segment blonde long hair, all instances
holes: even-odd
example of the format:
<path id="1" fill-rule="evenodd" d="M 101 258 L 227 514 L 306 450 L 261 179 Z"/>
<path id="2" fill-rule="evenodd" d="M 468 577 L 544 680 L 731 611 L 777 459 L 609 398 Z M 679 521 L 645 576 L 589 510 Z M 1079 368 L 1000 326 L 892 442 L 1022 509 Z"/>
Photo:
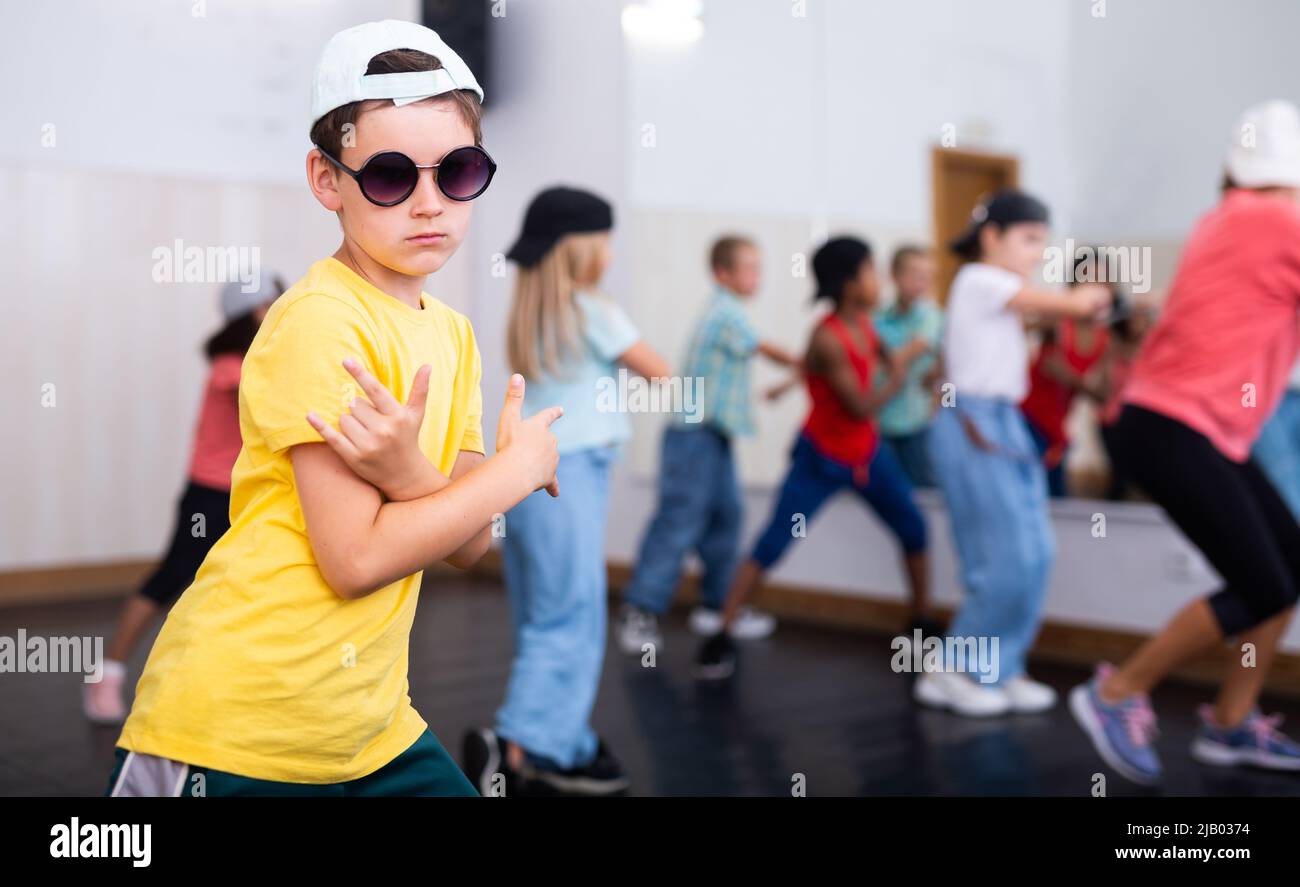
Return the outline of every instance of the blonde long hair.
<path id="1" fill-rule="evenodd" d="M 594 292 L 608 261 L 608 231 L 565 235 L 535 266 L 519 269 L 507 329 L 507 353 L 512 372 L 518 372 L 526 378 L 535 378 L 542 374 L 557 375 L 566 361 L 580 353 L 579 341 L 584 329 L 581 313 L 574 299 L 576 292 Z"/>

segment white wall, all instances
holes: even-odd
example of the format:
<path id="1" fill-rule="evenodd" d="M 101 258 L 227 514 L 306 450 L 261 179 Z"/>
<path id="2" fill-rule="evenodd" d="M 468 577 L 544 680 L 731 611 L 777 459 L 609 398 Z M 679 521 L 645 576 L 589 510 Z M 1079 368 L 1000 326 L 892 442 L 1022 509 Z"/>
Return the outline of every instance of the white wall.
<path id="1" fill-rule="evenodd" d="M 1022 184 L 1054 200 L 1071 188 L 1065 93 L 1068 70 L 1065 4 L 1027 0 L 996 0 L 975 4 L 952 0 L 901 3 L 807 2 L 807 17 L 792 16 L 793 3 L 782 1 L 711 0 L 706 4 L 705 35 L 699 43 L 671 50 L 632 45 L 628 48 L 628 122 L 656 127 L 657 148 L 631 147 L 630 200 L 639 206 L 848 217 L 928 230 L 931 221 L 929 149 L 938 143 L 945 125 L 954 126 L 957 147 L 1013 150 L 1022 156 Z"/>
<path id="2" fill-rule="evenodd" d="M 410 18 L 418 12 L 418 0 L 366 0 L 363 11 L 351 0 L 281 0 L 269 3 L 252 0 L 59 0 L 45 3 L 7 3 L 0 12 L 8 39 L 0 68 L 7 84 L 6 125 L 0 137 L 4 158 L 45 168 L 113 169 L 162 176 L 301 185 L 304 159 L 309 124 L 311 75 L 319 52 L 330 35 L 365 18 Z M 44 124 L 56 125 L 57 148 L 43 148 L 40 138 Z"/>
<path id="3" fill-rule="evenodd" d="M 505 355 L 505 321 L 512 294 L 514 267 L 503 258 L 519 232 L 525 205 L 542 188 L 562 184 L 584 187 L 605 195 L 615 206 L 614 251 L 622 255 L 625 215 L 623 146 L 630 136 L 623 127 L 623 60 L 618 3 L 590 3 L 583 0 L 508 0 L 505 16 L 492 20 L 493 81 L 503 85 L 500 100 L 490 100 L 484 123 L 484 143 L 501 167 L 487 195 L 475 203 L 472 235 L 466 246 L 471 257 L 474 303 L 471 313 L 484 364 L 485 434 L 491 441 L 509 373 Z M 605 282 L 613 292 L 625 291 L 630 265 L 618 261 Z"/>
<path id="4" fill-rule="evenodd" d="M 1068 93 L 1055 101 L 1067 113 L 1068 141 L 1074 144 L 1075 190 L 1073 197 L 1078 231 L 1082 237 L 1164 241 L 1180 241 L 1198 215 L 1216 200 L 1222 172 L 1222 158 L 1238 115 L 1248 106 L 1271 97 L 1300 101 L 1300 73 L 1294 38 L 1300 27 L 1300 5 L 1285 0 L 1191 3 L 1174 0 L 1108 1 L 1104 18 L 1094 18 L 1090 2 L 1068 3 L 1069 57 Z"/>
<path id="5" fill-rule="evenodd" d="M 1083 2 L 925 0 L 890 4 L 808 0 L 808 18 L 795 19 L 788 0 L 708 0 L 704 41 L 678 51 L 629 46 L 619 33 L 619 2 L 507 0 L 505 16 L 492 22 L 500 101 L 490 104 L 483 130 L 502 171 L 477 213 L 470 239 L 429 290 L 473 317 L 485 361 L 486 426 L 490 436 L 505 380 L 502 332 L 511 281 L 497 260 L 516 233 L 525 201 L 541 186 L 566 181 L 597 189 L 617 204 L 616 263 L 606 283 L 672 357 L 685 313 L 646 316 L 644 280 L 660 282 L 655 297 L 687 305 L 702 293 L 705 237 L 676 232 L 682 245 L 665 259 L 652 252 L 668 219 L 687 225 L 753 225 L 779 243 L 811 242 L 817 230 L 846 224 L 886 244 L 929 230 L 928 150 L 949 123 L 959 143 L 1020 154 L 1023 182 L 1052 201 L 1060 234 L 1176 240 L 1212 196 L 1222 135 L 1239 105 L 1292 86 L 1300 69 L 1280 42 L 1295 31 L 1297 13 L 1284 3 L 1214 3 L 1212 14 L 1160 0 L 1107 3 L 1107 19 L 1093 22 Z M 149 280 L 151 248 L 171 242 L 259 244 L 266 263 L 294 275 L 336 246 L 337 230 L 302 187 L 308 80 L 315 54 L 329 33 L 365 18 L 413 16 L 414 0 L 354 4 L 339 0 L 209 0 L 199 20 L 188 3 L 63 1 L 3 8 L 0 24 L 10 38 L 0 74 L 23 84 L 39 71 L 39 88 L 14 90 L 0 141 L 0 194 L 8 209 L 0 257 L 11 270 L 3 337 L 6 431 L 0 440 L 6 495 L 0 515 L 0 569 L 155 555 L 168 533 L 204 375 L 198 346 L 216 322 L 215 285 L 157 286 Z M 1111 508 L 1108 539 L 1088 535 L 1090 505 L 1063 506 L 1055 521 L 1060 551 L 1048 614 L 1092 624 L 1151 629 L 1212 580 L 1153 510 Z M 892 543 L 854 502 L 833 502 L 775 578 L 855 594 L 902 595 Z M 653 482 L 630 461 L 617 471 L 608 553 L 631 561 L 653 504 Z M 804 335 L 782 312 L 803 299 L 807 286 L 788 277 L 788 257 L 773 249 L 759 322 L 793 343 Z M 958 593 L 939 506 L 926 498 L 934 536 L 936 596 L 953 601 Z M 747 489 L 747 540 L 768 516 L 772 484 L 763 480 Z M 767 415 L 765 433 L 787 440 L 799 417 L 797 404 Z M 58 383 L 57 409 L 39 409 L 40 384 Z M 56 147 L 40 146 L 45 123 L 56 124 Z M 642 148 L 643 124 L 655 125 L 656 148 Z"/>
<path id="6" fill-rule="evenodd" d="M 1213 198 L 1220 152 L 1239 108 L 1294 81 L 1300 66 L 1284 47 L 1295 13 L 1281 2 L 1201 11 L 1188 4 L 1108 2 L 1106 19 L 1092 19 L 1090 3 L 999 2 L 974 4 L 933 0 L 917 3 L 809 3 L 808 19 L 792 19 L 788 3 L 710 2 L 702 42 L 673 50 L 628 48 L 628 112 L 631 129 L 653 125 L 654 147 L 631 144 L 628 200 L 637 208 L 630 309 L 654 342 L 676 359 L 707 283 L 702 260 L 711 232 L 739 227 L 757 234 L 765 248 L 765 286 L 750 308 L 761 329 L 786 345 L 802 342 L 814 314 L 806 307 L 808 282 L 790 277 L 790 255 L 825 231 L 851 230 L 870 238 L 883 256 L 901 238 L 928 239 L 930 224 L 929 152 L 947 123 L 955 126 L 958 146 L 1007 151 L 1022 158 L 1022 184 L 1052 205 L 1054 237 L 1153 247 L 1157 289 L 1166 283 L 1183 230 Z M 1156 508 L 1077 502 L 1053 506 L 1059 552 L 1047 609 L 1049 618 L 1136 630 L 1154 630 L 1182 603 L 1217 583 L 1212 571 Z M 833 501 L 774 574 L 775 580 L 854 593 L 867 591 L 902 599 L 904 584 L 892 539 L 849 497 Z M 738 450 L 747 489 L 746 544 L 767 520 L 790 440 L 803 414 L 798 398 L 792 404 L 759 408 L 760 436 Z M 621 474 L 609 551 L 615 559 L 633 561 L 654 501 L 658 421 L 638 416 L 639 437 Z M 935 597 L 955 603 L 959 588 L 941 504 L 932 496 L 921 496 L 932 529 Z M 1108 536 L 1099 540 L 1091 534 L 1093 513 L 1107 515 Z M 785 175 L 791 157 L 813 158 Z M 1300 626 L 1284 642 L 1300 650 Z M 774 374 L 757 367 L 759 387 Z M 1170 119 L 1196 121 L 1171 128 Z"/>
<path id="7" fill-rule="evenodd" d="M 314 202 L 304 182 L 311 72 L 328 35 L 356 22 L 356 5 L 344 0 L 261 3 L 251 0 L 207 0 L 204 17 L 194 17 L 191 2 L 61 0 L 0 6 L 0 28 L 7 36 L 0 67 L 6 90 L 6 125 L 0 128 L 0 192 L 5 208 L 0 257 L 6 269 L 6 321 L 0 325 L 0 364 L 6 377 L 0 452 L 5 494 L 0 516 L 0 569 L 158 556 L 170 535 L 207 367 L 200 345 L 219 325 L 218 284 L 155 283 L 153 249 L 181 239 L 188 246 L 257 246 L 264 265 L 293 279 L 337 246 L 337 221 Z M 410 17 L 415 0 L 380 0 L 365 7 L 374 16 Z M 45 385 L 54 385 L 55 408 L 41 405 Z"/>
<path id="8" fill-rule="evenodd" d="M 628 142 L 628 202 L 637 210 L 630 309 L 653 343 L 678 360 L 708 284 L 704 255 L 711 237 L 736 227 L 758 238 L 765 251 L 765 285 L 751 308 L 762 330 L 792 350 L 800 350 L 819 312 L 808 306 L 807 251 L 826 232 L 852 232 L 870 239 L 882 257 L 900 240 L 927 242 L 931 235 L 930 151 L 948 131 L 958 147 L 1007 151 L 1022 158 L 1022 184 L 1052 203 L 1059 231 L 1067 231 L 1073 182 L 1065 94 L 1070 71 L 1065 5 L 1017 0 L 973 4 L 950 0 L 916 3 L 792 3 L 713 0 L 707 6 L 704 38 L 693 45 L 669 48 L 627 44 L 627 128 L 639 137 Z M 763 432 L 740 448 L 741 475 L 750 483 L 770 486 L 780 480 L 790 440 L 804 412 L 801 392 L 776 407 L 765 407 Z M 631 451 L 632 466 L 647 475 L 655 470 L 657 422 L 640 420 L 641 437 Z M 758 366 L 754 379 L 760 389 L 779 377 L 770 367 Z"/>

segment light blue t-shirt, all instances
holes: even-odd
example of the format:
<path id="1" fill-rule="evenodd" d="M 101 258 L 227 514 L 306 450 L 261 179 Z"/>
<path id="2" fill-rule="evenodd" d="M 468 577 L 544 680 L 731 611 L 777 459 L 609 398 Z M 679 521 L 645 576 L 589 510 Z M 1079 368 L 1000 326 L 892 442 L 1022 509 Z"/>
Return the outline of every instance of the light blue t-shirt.
<path id="1" fill-rule="evenodd" d="M 943 323 L 943 312 L 932 300 L 923 298 L 915 300 L 906 312 L 900 311 L 896 304 L 879 311 L 875 317 L 876 332 L 891 351 L 901 348 L 916 338 L 924 339 L 930 346 L 930 352 L 916 359 L 909 367 L 903 387 L 878 413 L 880 431 L 886 435 L 906 435 L 914 433 L 928 426 L 933 407 L 931 394 L 923 383 L 924 377 L 932 368 L 941 339 Z M 877 377 L 877 385 L 883 384 L 883 373 Z"/>
<path id="2" fill-rule="evenodd" d="M 631 425 L 627 412 L 611 400 L 611 387 L 619 384 L 619 367 L 615 360 L 640 339 L 640 334 L 626 313 L 610 299 L 584 293 L 575 293 L 574 300 L 581 314 L 583 331 L 577 343 L 583 353 L 570 357 L 555 373 L 527 379 L 524 408 L 525 418 L 553 404 L 563 407 L 564 415 L 551 426 L 561 453 L 619 444 L 631 437 Z M 634 374 L 627 374 L 627 379 L 640 379 Z"/>

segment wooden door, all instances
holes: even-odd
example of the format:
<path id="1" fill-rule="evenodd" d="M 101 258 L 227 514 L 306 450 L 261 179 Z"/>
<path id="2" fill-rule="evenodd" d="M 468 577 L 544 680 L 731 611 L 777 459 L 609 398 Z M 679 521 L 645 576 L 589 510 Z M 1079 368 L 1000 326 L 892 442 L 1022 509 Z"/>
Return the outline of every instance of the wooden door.
<path id="1" fill-rule="evenodd" d="M 948 244 L 968 228 L 972 210 L 981 198 L 998 190 L 1018 187 L 1018 159 L 1013 156 L 936 147 L 932 151 L 934 219 L 933 224 L 936 265 L 936 295 L 941 304 L 946 302 L 949 287 L 961 260 L 948 248 Z"/>

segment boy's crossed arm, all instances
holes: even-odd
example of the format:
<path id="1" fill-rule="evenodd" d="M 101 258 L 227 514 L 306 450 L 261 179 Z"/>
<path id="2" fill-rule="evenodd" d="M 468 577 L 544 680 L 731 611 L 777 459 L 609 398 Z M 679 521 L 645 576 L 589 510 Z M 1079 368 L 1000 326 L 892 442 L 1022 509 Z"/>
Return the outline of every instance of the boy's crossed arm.
<path id="1" fill-rule="evenodd" d="M 326 442 L 295 445 L 290 454 L 310 542 L 323 578 L 344 599 L 359 598 L 443 559 L 457 566 L 469 566 L 487 550 L 492 519 L 541 487 L 558 496 L 556 440 L 547 428 L 563 413 L 560 407 L 551 407 L 525 420 L 521 416 L 524 387 L 522 376 L 512 377 L 498 426 L 496 455 L 486 460 L 481 454 L 461 451 L 449 479 L 427 460 L 416 443 L 427 393 L 428 370 L 418 372 L 408 405 L 399 404 L 373 376 L 351 361 L 344 363 L 372 400 L 357 402 L 335 430 L 312 415 L 307 418 Z"/>

